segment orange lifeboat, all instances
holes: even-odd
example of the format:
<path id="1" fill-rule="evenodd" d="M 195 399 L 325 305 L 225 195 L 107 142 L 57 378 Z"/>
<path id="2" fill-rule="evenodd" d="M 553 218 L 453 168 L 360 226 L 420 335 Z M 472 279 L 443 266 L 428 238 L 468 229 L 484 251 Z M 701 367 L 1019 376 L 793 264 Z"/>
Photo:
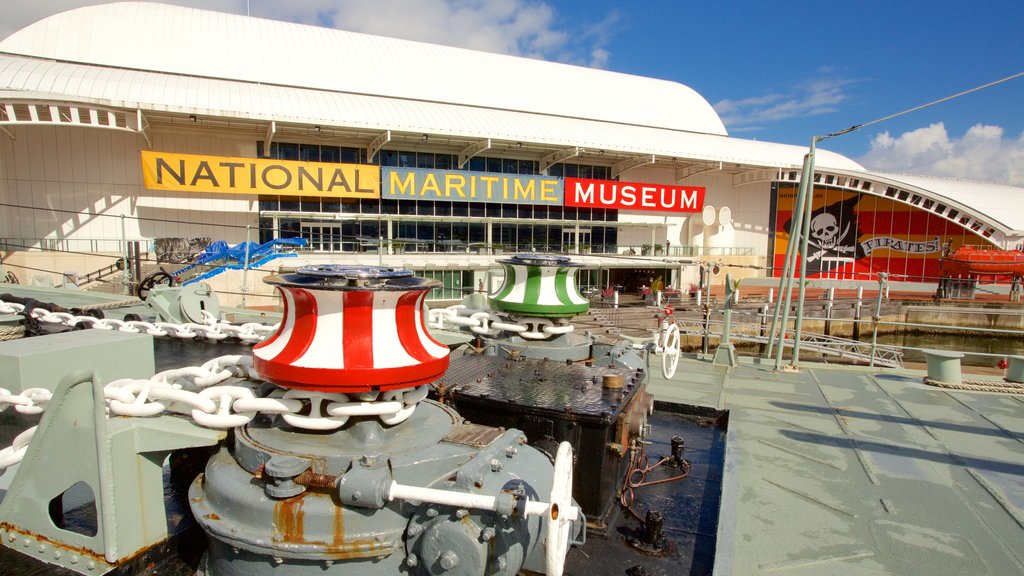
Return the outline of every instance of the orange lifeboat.
<path id="1" fill-rule="evenodd" d="M 1024 275 L 1024 251 L 1019 249 L 1009 250 L 1004 250 L 988 246 L 962 246 L 952 253 L 941 257 L 941 272 L 944 277 L 964 277 L 984 275 L 989 275 L 1019 277 Z"/>

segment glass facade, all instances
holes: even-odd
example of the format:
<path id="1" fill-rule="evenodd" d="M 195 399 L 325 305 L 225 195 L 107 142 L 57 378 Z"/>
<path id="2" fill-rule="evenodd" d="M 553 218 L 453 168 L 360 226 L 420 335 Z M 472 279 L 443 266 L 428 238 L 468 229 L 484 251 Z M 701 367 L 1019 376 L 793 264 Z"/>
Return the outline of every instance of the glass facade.
<path id="1" fill-rule="evenodd" d="M 457 300 L 469 295 L 474 289 L 473 284 L 473 273 L 465 270 L 415 270 L 416 276 L 439 280 L 443 285 L 429 292 L 428 299 Z"/>
<path id="2" fill-rule="evenodd" d="M 312 251 L 335 252 L 377 251 L 389 239 L 394 251 L 439 252 L 502 250 L 521 252 L 575 252 L 578 245 L 580 250 L 596 252 L 616 252 L 617 228 L 599 223 L 617 221 L 617 210 L 517 204 L 399 199 L 348 199 L 262 195 L 259 199 L 261 243 L 276 237 L 305 237 Z M 266 157 L 278 159 L 321 162 L 366 163 L 365 149 L 274 142 Z M 450 170 L 457 169 L 457 157 L 450 154 L 408 151 L 382 150 L 378 155 L 381 166 L 407 167 Z M 477 156 L 468 161 L 465 170 L 511 174 L 538 174 L 538 161 Z M 558 164 L 551 167 L 548 175 L 610 179 L 610 167 L 573 164 Z M 257 155 L 264 157 L 264 142 L 257 142 Z M 283 212 L 304 214 L 270 217 L 264 215 Z M 498 222 L 484 219 L 516 219 L 524 222 Z"/>

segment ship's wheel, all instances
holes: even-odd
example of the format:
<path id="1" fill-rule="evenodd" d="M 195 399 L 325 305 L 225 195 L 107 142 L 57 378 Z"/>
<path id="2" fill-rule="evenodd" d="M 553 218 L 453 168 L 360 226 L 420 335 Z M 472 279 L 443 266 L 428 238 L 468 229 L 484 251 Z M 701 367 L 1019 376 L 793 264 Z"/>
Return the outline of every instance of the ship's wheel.
<path id="1" fill-rule="evenodd" d="M 567 442 L 561 442 L 557 450 L 554 465 L 552 488 L 549 501 L 550 505 L 547 521 L 547 534 L 545 542 L 546 562 L 546 575 L 551 576 L 562 576 L 566 557 L 571 541 L 570 531 L 574 520 L 579 518 L 580 510 L 572 505 L 573 461 L 572 446 Z"/>
<path id="2" fill-rule="evenodd" d="M 665 379 L 671 379 L 674 375 L 676 371 L 681 353 L 681 342 L 680 333 L 678 325 L 674 323 L 668 326 L 667 330 L 663 333 L 661 350 L 662 362 L 662 373 Z"/>
<path id="3" fill-rule="evenodd" d="M 168 272 L 162 268 L 144 277 L 139 283 L 136 289 L 136 294 L 140 299 L 144 300 L 150 291 L 157 285 L 174 286 L 174 277 Z"/>

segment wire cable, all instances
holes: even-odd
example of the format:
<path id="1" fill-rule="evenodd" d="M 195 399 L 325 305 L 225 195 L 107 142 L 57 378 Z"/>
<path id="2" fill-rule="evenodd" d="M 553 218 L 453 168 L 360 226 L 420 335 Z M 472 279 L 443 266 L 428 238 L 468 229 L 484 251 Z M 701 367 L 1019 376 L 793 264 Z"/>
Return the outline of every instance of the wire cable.
<path id="1" fill-rule="evenodd" d="M 1020 77 L 1024 76 L 1024 72 L 1019 72 L 1009 76 L 948 96 L 892 114 L 867 122 L 851 126 L 845 129 L 818 137 L 814 141 L 820 141 L 842 135 L 891 119 L 942 103 L 949 101 L 962 96 L 988 88 Z"/>

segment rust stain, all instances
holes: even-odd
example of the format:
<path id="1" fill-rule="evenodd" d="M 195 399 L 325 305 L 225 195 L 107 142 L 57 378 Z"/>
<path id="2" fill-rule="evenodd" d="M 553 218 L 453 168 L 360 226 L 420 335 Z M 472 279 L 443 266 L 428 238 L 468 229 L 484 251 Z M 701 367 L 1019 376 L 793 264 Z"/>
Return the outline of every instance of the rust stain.
<path id="1" fill-rule="evenodd" d="M 207 519 L 217 521 L 215 520 L 220 520 L 220 516 L 215 513 L 210 513 L 205 515 L 206 520 Z"/>
<path id="2" fill-rule="evenodd" d="M 12 534 L 18 537 L 26 537 L 37 542 L 41 542 L 47 544 L 55 549 L 76 553 L 87 559 L 91 559 L 103 564 L 109 565 L 120 565 L 130 560 L 140 553 L 145 552 L 146 548 L 144 548 L 131 552 L 121 557 L 113 564 L 107 562 L 102 552 L 96 551 L 84 546 L 75 546 L 54 540 L 42 535 L 6 522 L 0 523 L 0 529 L 5 530 L 8 534 Z"/>
<path id="3" fill-rule="evenodd" d="M 343 544 L 327 545 L 324 550 L 324 554 L 330 559 L 337 560 L 341 560 L 361 558 L 380 557 L 390 555 L 394 550 L 371 538 L 351 540 Z"/>
<path id="4" fill-rule="evenodd" d="M 345 526 L 343 508 L 340 506 L 334 506 L 334 522 L 333 531 L 334 531 L 332 543 L 335 545 L 343 545 L 345 542 Z"/>
<path id="5" fill-rule="evenodd" d="M 304 518 L 303 514 L 304 494 L 295 497 L 275 502 L 274 515 L 275 539 L 279 538 L 285 542 L 296 543 L 304 543 Z"/>
<path id="6" fill-rule="evenodd" d="M 312 540 L 307 540 L 304 531 L 304 516 L 303 507 L 306 496 L 315 498 L 319 496 L 308 492 L 302 495 L 276 502 L 274 512 L 275 541 L 297 544 L 309 544 L 323 547 L 322 553 L 326 559 L 339 560 L 380 557 L 387 556 L 394 552 L 393 546 L 388 546 L 374 538 L 346 539 L 344 509 L 338 505 L 334 507 L 332 534 L 314 536 Z"/>
<path id="7" fill-rule="evenodd" d="M 325 545 L 324 554 L 335 560 L 339 560 L 372 557 L 382 557 L 390 554 L 394 551 L 382 543 L 373 538 L 346 539 L 344 509 L 340 506 L 335 506 L 334 511 L 333 533 L 331 543 Z"/>

